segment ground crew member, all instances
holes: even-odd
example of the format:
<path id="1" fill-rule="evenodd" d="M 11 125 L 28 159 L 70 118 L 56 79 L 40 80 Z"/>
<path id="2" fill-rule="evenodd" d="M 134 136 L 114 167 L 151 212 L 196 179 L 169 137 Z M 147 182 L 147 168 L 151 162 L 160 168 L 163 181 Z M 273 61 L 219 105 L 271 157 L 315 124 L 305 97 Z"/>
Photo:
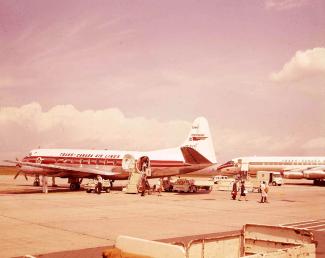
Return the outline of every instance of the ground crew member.
<path id="1" fill-rule="evenodd" d="M 161 193 L 163 189 L 163 179 L 161 178 L 159 178 L 159 183 L 158 192 L 158 196 L 161 196 Z"/>
<path id="2" fill-rule="evenodd" d="M 42 185 L 43 193 L 48 193 L 48 180 L 46 175 L 43 175 L 42 178 Z"/>
<path id="3" fill-rule="evenodd" d="M 98 194 L 101 194 L 102 188 L 102 180 L 103 180 L 101 176 L 99 175 L 97 175 L 97 183 L 95 191 L 97 191 Z"/>

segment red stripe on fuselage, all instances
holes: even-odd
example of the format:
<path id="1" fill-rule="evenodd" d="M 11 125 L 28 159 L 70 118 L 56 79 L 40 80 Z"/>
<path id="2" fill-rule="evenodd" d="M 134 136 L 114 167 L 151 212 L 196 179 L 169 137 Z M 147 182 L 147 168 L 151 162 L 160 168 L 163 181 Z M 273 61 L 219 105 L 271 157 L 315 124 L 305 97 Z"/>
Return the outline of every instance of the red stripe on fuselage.
<path id="1" fill-rule="evenodd" d="M 33 156 L 31 157 L 27 157 L 23 158 L 23 161 L 26 162 L 36 163 L 38 159 L 42 159 L 41 163 L 44 164 L 73 164 L 77 165 L 81 164 L 85 165 L 112 166 L 121 166 L 122 162 L 122 159 L 102 158 L 89 158 L 67 157 L 63 157 L 41 156 Z M 150 160 L 150 163 L 151 167 L 180 167 L 187 166 L 183 161 L 161 160 Z M 106 163 L 110 163 L 111 161 L 111 164 L 101 164 L 102 162 Z M 89 161 L 89 163 L 83 163 L 86 161 Z M 84 162 L 80 163 L 82 159 Z M 78 161 L 80 162 L 75 162 Z"/>

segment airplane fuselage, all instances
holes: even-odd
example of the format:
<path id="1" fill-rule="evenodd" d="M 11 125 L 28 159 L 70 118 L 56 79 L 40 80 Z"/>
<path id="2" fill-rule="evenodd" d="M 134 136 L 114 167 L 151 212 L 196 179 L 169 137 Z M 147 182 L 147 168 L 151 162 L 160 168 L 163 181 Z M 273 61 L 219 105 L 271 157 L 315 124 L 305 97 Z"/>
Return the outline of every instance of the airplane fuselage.
<path id="1" fill-rule="evenodd" d="M 291 178 L 299 179 L 303 178 L 312 179 L 325 179 L 325 157 L 292 157 L 288 156 L 286 157 L 243 157 L 234 159 L 218 167 L 218 171 L 226 175 L 231 175 L 239 173 L 241 171 L 246 171 L 252 176 L 256 175 L 256 171 L 268 171 L 281 172 L 284 177 Z"/>
<path id="2" fill-rule="evenodd" d="M 129 173 L 122 169 L 122 160 L 125 154 L 129 154 L 133 156 L 137 159 L 143 156 L 148 156 L 150 159 L 151 174 L 150 178 L 170 176 L 187 173 L 205 168 L 208 164 L 189 164 L 185 163 L 179 150 L 177 149 L 169 149 L 157 151 L 147 152 L 117 151 L 107 150 L 89 150 L 67 149 L 37 149 L 31 151 L 28 156 L 24 157 L 22 161 L 25 162 L 35 163 L 69 167 L 86 169 L 95 169 L 101 171 L 105 171 L 114 172 L 114 175 L 103 175 L 103 179 L 118 180 L 128 179 Z M 60 171 L 59 169 L 54 171 L 50 168 L 38 168 L 38 167 L 22 165 L 20 169 L 23 172 L 28 175 L 40 174 L 38 175 L 46 174 L 52 176 L 65 178 L 76 177 L 82 178 L 85 177 L 93 177 L 92 173 L 87 174 L 83 172 L 71 174 L 64 170 Z"/>

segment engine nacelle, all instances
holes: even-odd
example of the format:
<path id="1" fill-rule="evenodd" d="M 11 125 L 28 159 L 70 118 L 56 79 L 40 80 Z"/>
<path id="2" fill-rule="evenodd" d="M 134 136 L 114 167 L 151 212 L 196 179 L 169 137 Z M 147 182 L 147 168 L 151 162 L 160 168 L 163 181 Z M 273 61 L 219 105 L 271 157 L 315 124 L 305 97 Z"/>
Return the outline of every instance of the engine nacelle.
<path id="1" fill-rule="evenodd" d="M 283 177 L 289 179 L 300 179 L 304 178 L 304 176 L 303 172 L 299 171 L 289 171 L 287 172 L 283 172 Z"/>
<path id="2" fill-rule="evenodd" d="M 310 179 L 325 179 L 325 172 L 322 170 L 307 170 L 303 172 L 305 178 Z"/>

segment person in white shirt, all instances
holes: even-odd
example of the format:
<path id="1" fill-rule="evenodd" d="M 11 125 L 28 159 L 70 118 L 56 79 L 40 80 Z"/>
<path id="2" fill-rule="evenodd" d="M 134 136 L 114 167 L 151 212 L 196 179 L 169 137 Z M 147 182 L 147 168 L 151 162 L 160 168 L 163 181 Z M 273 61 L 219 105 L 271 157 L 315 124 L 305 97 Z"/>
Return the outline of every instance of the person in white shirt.
<path id="1" fill-rule="evenodd" d="M 267 194 L 268 188 L 265 181 L 264 180 L 261 184 L 260 189 L 261 187 L 261 200 L 260 202 L 262 203 L 267 202 Z"/>

